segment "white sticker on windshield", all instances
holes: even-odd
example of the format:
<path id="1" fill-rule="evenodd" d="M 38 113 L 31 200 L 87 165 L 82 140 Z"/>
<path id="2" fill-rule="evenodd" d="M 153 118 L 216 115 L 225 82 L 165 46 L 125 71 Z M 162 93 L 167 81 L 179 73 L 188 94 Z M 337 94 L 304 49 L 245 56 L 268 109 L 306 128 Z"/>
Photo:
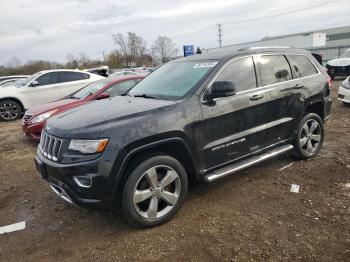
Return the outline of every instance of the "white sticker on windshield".
<path id="1" fill-rule="evenodd" d="M 218 62 L 207 62 L 205 63 L 199 63 L 195 64 L 193 68 L 195 69 L 198 68 L 210 68 L 215 66 Z"/>

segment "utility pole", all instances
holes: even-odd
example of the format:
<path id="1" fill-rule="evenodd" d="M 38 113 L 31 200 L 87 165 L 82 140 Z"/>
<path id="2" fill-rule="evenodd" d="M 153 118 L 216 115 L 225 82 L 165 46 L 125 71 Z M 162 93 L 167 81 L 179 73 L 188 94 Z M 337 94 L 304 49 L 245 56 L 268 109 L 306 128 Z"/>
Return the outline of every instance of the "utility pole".
<path id="1" fill-rule="evenodd" d="M 104 50 L 102 51 L 103 57 L 103 63 L 105 64 L 106 59 L 105 58 L 105 51 Z"/>
<path id="2" fill-rule="evenodd" d="M 222 46 L 222 33 L 221 24 L 218 24 L 218 33 L 219 41 L 218 39 L 219 45 L 220 49 Z"/>

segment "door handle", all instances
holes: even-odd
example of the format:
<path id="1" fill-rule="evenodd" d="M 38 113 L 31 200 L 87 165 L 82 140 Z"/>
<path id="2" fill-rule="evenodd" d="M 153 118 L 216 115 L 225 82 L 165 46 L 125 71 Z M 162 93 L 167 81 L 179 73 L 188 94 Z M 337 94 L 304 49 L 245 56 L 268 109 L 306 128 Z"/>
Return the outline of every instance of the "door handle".
<path id="1" fill-rule="evenodd" d="M 254 96 L 250 97 L 250 101 L 256 101 L 261 99 L 265 96 L 261 95 L 255 94 L 257 95 L 252 95 Z"/>
<path id="2" fill-rule="evenodd" d="M 300 89 L 304 88 L 304 86 L 299 84 L 297 84 L 292 88 L 295 89 Z"/>

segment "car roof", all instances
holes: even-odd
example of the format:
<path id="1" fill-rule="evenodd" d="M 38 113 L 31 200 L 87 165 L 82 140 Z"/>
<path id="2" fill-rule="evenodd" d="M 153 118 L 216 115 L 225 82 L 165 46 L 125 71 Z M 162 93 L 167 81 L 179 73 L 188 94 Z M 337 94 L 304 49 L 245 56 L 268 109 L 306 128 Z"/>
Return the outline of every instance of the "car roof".
<path id="1" fill-rule="evenodd" d="M 310 53 L 307 50 L 294 48 L 284 47 L 249 47 L 241 49 L 235 51 L 219 50 L 208 53 L 201 54 L 197 55 L 194 55 L 182 58 L 173 61 L 189 61 L 212 60 L 219 60 L 219 61 L 223 60 L 223 61 L 237 56 L 248 55 L 252 54 L 251 55 L 263 53 L 279 53 L 302 54 L 306 54 Z"/>
<path id="2" fill-rule="evenodd" d="M 14 78 L 12 79 L 17 78 L 26 78 L 30 76 L 28 75 L 11 75 L 7 76 L 0 76 L 0 79 L 5 78 Z"/>
<path id="3" fill-rule="evenodd" d="M 42 73 L 58 72 L 79 72 L 88 74 L 92 74 L 90 72 L 84 71 L 77 69 L 52 69 L 50 70 L 44 70 L 37 72 L 38 74 L 39 72 Z"/>

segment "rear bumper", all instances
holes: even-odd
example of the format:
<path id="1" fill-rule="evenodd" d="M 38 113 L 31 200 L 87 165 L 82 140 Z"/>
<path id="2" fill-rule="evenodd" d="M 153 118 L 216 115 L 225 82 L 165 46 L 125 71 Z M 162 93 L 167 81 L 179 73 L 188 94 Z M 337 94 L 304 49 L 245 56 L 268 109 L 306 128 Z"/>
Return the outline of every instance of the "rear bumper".
<path id="1" fill-rule="evenodd" d="M 339 100 L 345 103 L 350 103 L 350 89 L 347 89 L 343 87 L 340 85 L 338 92 L 338 100 Z"/>

